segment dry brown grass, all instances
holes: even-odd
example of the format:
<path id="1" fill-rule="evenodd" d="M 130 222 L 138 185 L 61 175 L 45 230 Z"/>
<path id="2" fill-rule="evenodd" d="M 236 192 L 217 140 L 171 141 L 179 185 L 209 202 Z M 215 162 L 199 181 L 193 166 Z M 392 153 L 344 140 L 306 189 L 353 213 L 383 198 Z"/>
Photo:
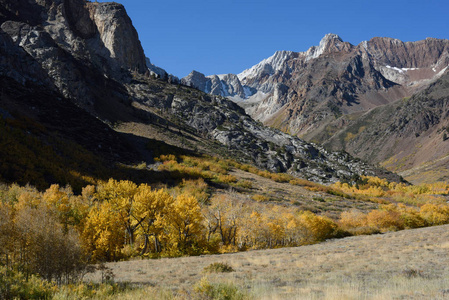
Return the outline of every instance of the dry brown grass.
<path id="1" fill-rule="evenodd" d="M 351 237 L 303 247 L 253 251 L 230 254 L 151 260 L 139 260 L 106 264 L 114 272 L 116 281 L 138 283 L 176 292 L 189 290 L 206 275 L 210 282 L 223 282 L 232 283 L 249 292 L 257 299 L 449 299 L 449 225 L 435 227 L 416 229 L 378 235 Z M 229 265 L 236 271 L 229 273 L 204 274 L 203 269 L 214 262 L 221 262 Z M 87 279 L 97 281 L 101 278 L 99 273 L 89 275 Z"/>

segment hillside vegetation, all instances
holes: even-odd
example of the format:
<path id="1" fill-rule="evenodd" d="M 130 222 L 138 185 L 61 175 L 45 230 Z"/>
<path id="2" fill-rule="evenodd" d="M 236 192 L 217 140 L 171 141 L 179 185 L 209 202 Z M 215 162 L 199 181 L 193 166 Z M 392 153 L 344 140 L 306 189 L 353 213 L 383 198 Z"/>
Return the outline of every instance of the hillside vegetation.
<path id="1" fill-rule="evenodd" d="M 94 184 L 83 187 L 81 194 L 74 194 L 70 186 L 52 185 L 42 192 L 30 186 L 2 185 L 0 198 L 1 232 L 0 255 L 3 277 L 1 293 L 13 297 L 35 294 L 51 297 L 66 293 L 74 298 L 100 293 L 111 296 L 122 292 L 131 293 L 135 287 L 114 283 L 108 267 L 103 267 L 105 262 L 138 258 L 156 258 L 211 254 L 314 244 L 330 238 L 394 231 L 449 223 L 449 207 L 444 196 L 448 191 L 449 185 L 444 183 L 410 186 L 372 177 L 362 177 L 355 184 L 343 183 L 327 186 L 293 178 L 291 175 L 270 173 L 251 166 L 207 156 L 164 155 L 157 158 L 158 163 L 152 166 L 134 166 L 135 169 L 158 169 L 152 172 L 170 174 L 173 185 L 137 183 L 127 180 L 96 180 Z M 92 269 L 88 265 L 98 263 L 97 271 L 103 274 L 103 282 L 84 286 L 79 284 Z M 203 281 L 198 289 L 207 288 L 211 283 Z M 247 295 L 238 289 L 234 293 Z M 296 196 L 298 201 L 287 200 Z M 300 209 L 307 204 L 308 210 Z M 261 185 L 266 180 L 272 183 Z M 19 281 L 19 287 L 12 282 Z"/>

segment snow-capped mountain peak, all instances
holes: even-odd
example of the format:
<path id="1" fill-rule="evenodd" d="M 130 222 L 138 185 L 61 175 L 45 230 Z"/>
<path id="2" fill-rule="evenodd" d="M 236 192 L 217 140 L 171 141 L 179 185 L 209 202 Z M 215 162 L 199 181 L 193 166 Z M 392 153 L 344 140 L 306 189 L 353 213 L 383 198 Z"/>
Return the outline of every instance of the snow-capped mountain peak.
<path id="1" fill-rule="evenodd" d="M 343 41 L 339 36 L 335 34 L 329 33 L 324 36 L 321 40 L 319 44 L 319 46 L 313 46 L 308 50 L 304 53 L 306 57 L 306 61 L 316 58 L 320 56 L 324 53 L 326 49 L 328 49 L 331 44 L 337 44 L 338 47 L 338 43 L 343 43 Z"/>
<path id="2" fill-rule="evenodd" d="M 289 59 L 293 53 L 292 51 L 276 51 L 273 55 L 250 68 L 245 70 L 236 76 L 240 79 L 243 83 L 246 78 L 250 78 L 266 74 L 271 75 L 277 71 L 281 69 L 285 61 Z"/>

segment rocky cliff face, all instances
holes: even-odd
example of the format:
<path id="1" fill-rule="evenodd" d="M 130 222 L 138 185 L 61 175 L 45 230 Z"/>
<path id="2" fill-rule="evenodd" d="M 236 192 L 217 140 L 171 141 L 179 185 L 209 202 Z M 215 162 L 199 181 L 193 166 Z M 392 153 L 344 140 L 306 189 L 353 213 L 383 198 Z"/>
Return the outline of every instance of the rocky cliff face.
<path id="1" fill-rule="evenodd" d="M 49 76 L 42 76 L 34 79 L 44 81 L 50 79 L 56 88 L 65 96 L 75 100 L 78 104 L 88 109 L 95 105 L 95 97 L 94 84 L 100 84 L 107 78 L 113 78 L 122 81 L 129 80 L 131 71 L 143 73 L 147 70 L 144 54 L 135 30 L 123 6 L 115 3 L 93 3 L 82 0 L 57 0 L 55 1 L 20 1 L 13 3 L 6 1 L 1 2 L 2 32 L 6 33 L 17 46 L 22 49 L 37 62 Z M 34 11 L 35 15 L 29 12 Z"/>
<path id="2" fill-rule="evenodd" d="M 101 40 L 104 45 L 110 52 L 109 57 L 117 61 L 120 66 L 130 70 L 136 71 L 143 74 L 146 70 L 146 62 L 143 50 L 139 41 L 137 32 L 133 26 L 131 21 L 122 5 L 117 3 L 87 3 L 87 9 L 91 12 L 91 16 L 96 26 Z"/>

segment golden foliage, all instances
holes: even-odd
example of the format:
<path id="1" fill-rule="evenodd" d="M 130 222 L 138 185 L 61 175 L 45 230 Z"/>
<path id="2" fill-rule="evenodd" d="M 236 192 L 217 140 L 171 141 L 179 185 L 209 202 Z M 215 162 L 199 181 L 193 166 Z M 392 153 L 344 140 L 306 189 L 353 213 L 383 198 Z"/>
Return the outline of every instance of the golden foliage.
<path id="1" fill-rule="evenodd" d="M 446 182 L 438 182 L 430 184 L 412 185 L 407 185 L 403 183 L 390 182 L 385 179 L 369 176 L 361 176 L 360 182 L 352 184 L 337 182 L 330 187 L 335 189 L 354 196 L 374 197 L 376 198 L 389 196 L 393 198 L 394 200 L 411 204 L 423 204 L 430 201 L 435 202 L 442 201 L 435 197 L 435 195 L 444 195 L 449 193 L 449 184 Z"/>
<path id="2" fill-rule="evenodd" d="M 399 213 L 395 211 L 381 210 L 373 210 L 367 214 L 366 221 L 367 225 L 373 228 L 377 229 L 381 232 L 391 231 L 395 231 L 403 229 L 404 225 Z"/>
<path id="3" fill-rule="evenodd" d="M 201 213 L 201 209 L 196 198 L 191 196 L 179 195 L 168 209 L 165 217 L 157 220 L 157 224 L 163 228 L 163 237 L 160 238 L 167 242 L 168 252 L 172 255 L 193 254 L 197 254 L 202 250 L 197 248 L 202 241 L 204 227 L 202 223 L 203 217 Z"/>
<path id="4" fill-rule="evenodd" d="M 251 198 L 256 201 L 259 202 L 266 202 L 270 200 L 269 198 L 263 195 L 259 194 L 253 194 Z"/>
<path id="5" fill-rule="evenodd" d="M 87 253 L 91 253 L 91 261 L 106 261 L 121 259 L 121 249 L 125 243 L 125 238 L 123 234 L 125 230 L 124 225 L 118 212 L 116 211 L 111 203 L 106 201 L 93 207 L 92 207 L 87 216 L 82 234 L 83 245 Z"/>
<path id="6" fill-rule="evenodd" d="M 420 208 L 420 215 L 425 221 L 429 226 L 447 224 L 449 221 L 449 206 L 440 204 L 438 205 L 429 203 L 424 205 Z"/>

